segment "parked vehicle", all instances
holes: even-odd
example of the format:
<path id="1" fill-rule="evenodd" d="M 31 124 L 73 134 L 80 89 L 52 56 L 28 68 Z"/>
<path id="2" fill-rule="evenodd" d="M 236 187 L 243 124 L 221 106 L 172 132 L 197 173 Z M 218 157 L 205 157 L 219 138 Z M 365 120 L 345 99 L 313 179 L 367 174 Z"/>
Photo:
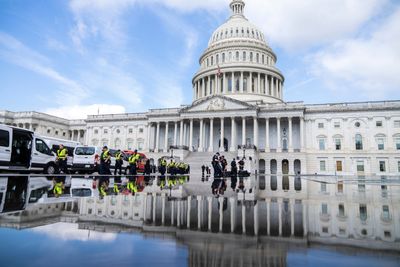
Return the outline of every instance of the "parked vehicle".
<path id="1" fill-rule="evenodd" d="M 30 178 L 27 176 L 22 176 L 20 177 L 0 177 L 0 213 L 13 211 L 22 210 L 29 204 L 36 203 L 47 198 L 47 194 L 48 190 L 52 185 L 52 181 L 50 181 L 44 177 L 40 177 Z"/>
<path id="2" fill-rule="evenodd" d="M 72 171 L 76 171 L 85 174 L 91 174 L 95 172 L 98 172 L 98 168 L 100 164 L 100 157 L 102 152 L 102 148 L 93 146 L 77 146 L 74 151 L 73 158 Z M 115 153 L 118 151 L 114 149 L 109 149 L 111 157 L 110 171 L 113 171 L 115 167 Z M 126 155 L 122 151 L 123 160 L 123 164 L 122 166 L 123 170 L 126 170 L 128 165 Z"/>
<path id="3" fill-rule="evenodd" d="M 71 187 L 70 191 L 71 197 L 98 197 L 99 193 L 97 188 L 93 186 L 93 181 L 92 179 L 84 178 L 73 178 L 71 181 Z"/>
<path id="4" fill-rule="evenodd" d="M 54 174 L 56 170 L 56 157 L 42 137 L 29 130 L 9 126 L 0 124 L 0 170 L 15 171 L 41 171 L 46 174 Z"/>
<path id="5" fill-rule="evenodd" d="M 61 144 L 68 150 L 68 154 L 67 161 L 68 168 L 71 168 L 73 163 L 73 155 L 74 149 L 78 146 L 82 144 L 79 142 L 68 140 L 59 139 L 50 137 L 42 136 L 43 139 L 54 153 L 57 155 L 57 151 L 59 150 L 59 145 L 61 145 Z"/>

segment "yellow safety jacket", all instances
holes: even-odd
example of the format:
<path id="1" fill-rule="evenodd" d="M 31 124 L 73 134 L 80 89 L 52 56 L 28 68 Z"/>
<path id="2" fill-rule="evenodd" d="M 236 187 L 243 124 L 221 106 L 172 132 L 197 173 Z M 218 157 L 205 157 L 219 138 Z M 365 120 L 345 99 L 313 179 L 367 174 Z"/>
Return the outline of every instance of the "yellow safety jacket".
<path id="1" fill-rule="evenodd" d="M 56 197 L 58 197 L 63 194 L 63 184 L 64 183 L 60 182 L 58 183 L 57 183 L 54 185 L 53 192 Z"/>
<path id="2" fill-rule="evenodd" d="M 136 162 L 140 159 L 140 155 L 138 154 L 134 154 L 130 156 L 128 160 L 130 165 L 132 165 L 136 164 Z"/>
<path id="3" fill-rule="evenodd" d="M 121 160 L 122 158 L 122 154 L 120 153 L 116 153 L 115 156 L 116 160 Z"/>
<path id="4" fill-rule="evenodd" d="M 67 159 L 68 154 L 68 150 L 65 148 L 57 150 L 57 155 L 58 159 L 63 160 Z"/>
<path id="5" fill-rule="evenodd" d="M 168 168 L 174 168 L 175 164 L 174 162 L 171 162 L 168 164 Z"/>
<path id="6" fill-rule="evenodd" d="M 104 151 L 101 155 L 101 159 L 103 162 L 108 161 L 110 157 L 109 150 Z"/>
<path id="7" fill-rule="evenodd" d="M 106 188 L 103 184 L 101 187 L 100 185 L 99 192 L 101 197 L 103 197 L 107 195 Z"/>
<path id="8" fill-rule="evenodd" d="M 136 184 L 133 182 L 128 182 L 127 187 L 127 189 L 133 193 L 137 193 L 138 191 Z"/>
<path id="9" fill-rule="evenodd" d="M 114 193 L 119 194 L 119 192 L 120 192 L 117 184 L 114 184 L 114 188 L 113 189 Z"/>
<path id="10" fill-rule="evenodd" d="M 160 161 L 162 167 L 163 165 L 164 167 L 167 166 L 167 163 L 165 159 L 161 159 L 161 163 Z"/>

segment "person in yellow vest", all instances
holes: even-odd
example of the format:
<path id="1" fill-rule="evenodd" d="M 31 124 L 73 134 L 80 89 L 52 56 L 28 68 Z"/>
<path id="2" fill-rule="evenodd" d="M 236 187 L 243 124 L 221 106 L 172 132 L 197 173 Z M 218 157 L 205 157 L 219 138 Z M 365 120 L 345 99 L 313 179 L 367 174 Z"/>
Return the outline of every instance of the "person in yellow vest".
<path id="1" fill-rule="evenodd" d="M 159 171 L 162 176 L 164 176 L 166 172 L 167 162 L 164 158 L 161 158 L 160 160 L 160 164 Z"/>
<path id="2" fill-rule="evenodd" d="M 121 150 L 118 150 L 115 154 L 115 161 L 116 159 L 115 163 L 114 176 L 118 175 L 117 174 L 117 172 L 120 176 L 122 173 L 123 156 Z"/>
<path id="3" fill-rule="evenodd" d="M 127 188 L 131 193 L 133 195 L 138 192 L 137 186 L 136 185 L 134 181 L 129 181 L 127 185 Z"/>
<path id="4" fill-rule="evenodd" d="M 107 196 L 108 185 L 104 182 L 100 184 L 99 190 L 100 198 L 105 198 L 103 197 Z"/>
<path id="5" fill-rule="evenodd" d="M 55 197 L 58 198 L 63 194 L 64 185 L 63 182 L 58 182 L 54 180 L 53 183 L 54 183 L 53 192 Z"/>
<path id="6" fill-rule="evenodd" d="M 133 154 L 130 156 L 128 160 L 130 168 L 130 175 L 137 175 L 137 163 L 140 158 L 140 154 L 137 153 L 137 150 L 135 150 Z"/>
<path id="7" fill-rule="evenodd" d="M 61 171 L 65 174 L 67 174 L 69 173 L 67 164 L 68 150 L 62 145 L 64 144 L 60 144 L 59 147 L 59 149 L 57 151 L 57 160 L 56 158 L 58 172 L 62 172 Z"/>
<path id="8" fill-rule="evenodd" d="M 175 163 L 172 158 L 168 164 L 168 173 L 172 175 L 174 175 L 175 171 Z"/>

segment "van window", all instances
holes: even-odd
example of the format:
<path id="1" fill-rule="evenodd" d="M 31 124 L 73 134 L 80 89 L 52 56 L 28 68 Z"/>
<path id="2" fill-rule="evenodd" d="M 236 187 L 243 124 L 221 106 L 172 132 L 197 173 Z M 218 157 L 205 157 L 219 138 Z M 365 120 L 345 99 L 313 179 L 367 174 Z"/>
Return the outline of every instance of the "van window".
<path id="1" fill-rule="evenodd" d="M 43 154 L 52 155 L 52 153 L 50 149 L 44 141 L 40 139 L 36 139 L 35 142 L 35 146 L 37 151 Z"/>
<path id="2" fill-rule="evenodd" d="M 72 189 L 72 196 L 75 197 L 90 197 L 92 195 L 92 191 L 89 189 L 82 188 L 80 189 Z"/>
<path id="3" fill-rule="evenodd" d="M 10 143 L 10 139 L 9 132 L 4 130 L 0 130 L 0 146 L 5 147 L 9 147 Z"/>
<path id="4" fill-rule="evenodd" d="M 38 188 L 40 189 L 32 190 L 29 198 L 29 203 L 34 203 L 38 202 L 38 200 L 44 196 L 48 189 L 46 188 Z"/>
<path id="5" fill-rule="evenodd" d="M 75 150 L 75 155 L 86 155 L 84 156 L 90 155 L 94 155 L 95 153 L 95 148 L 93 147 L 77 147 Z"/>

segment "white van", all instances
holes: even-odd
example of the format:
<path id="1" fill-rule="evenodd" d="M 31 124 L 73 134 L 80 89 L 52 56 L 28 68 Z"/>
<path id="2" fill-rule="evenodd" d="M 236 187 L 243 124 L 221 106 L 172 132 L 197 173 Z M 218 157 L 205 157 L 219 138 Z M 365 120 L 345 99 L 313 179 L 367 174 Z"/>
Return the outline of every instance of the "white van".
<path id="1" fill-rule="evenodd" d="M 41 136 L 35 135 L 32 131 L 0 124 L 0 170 L 15 171 L 24 171 L 28 170 L 33 171 L 42 171 L 46 174 L 54 174 L 56 170 L 56 155 L 51 150 Z"/>
<path id="2" fill-rule="evenodd" d="M 29 204 L 36 203 L 42 200 L 47 199 L 47 193 L 49 189 L 52 185 L 52 181 L 48 181 L 46 177 L 38 177 L 30 178 L 27 176 L 22 176 L 18 177 L 0 177 L 0 213 L 13 211 L 22 210 Z"/>
<path id="3" fill-rule="evenodd" d="M 73 163 L 73 154 L 74 150 L 76 147 L 81 145 L 81 143 L 76 141 L 66 140 L 54 138 L 50 137 L 42 136 L 43 139 L 54 153 L 57 155 L 57 151 L 59 150 L 59 145 L 61 145 L 61 144 L 68 150 L 67 163 L 68 168 L 71 168 Z"/>
<path id="4" fill-rule="evenodd" d="M 98 171 L 98 168 L 100 156 L 103 150 L 99 147 L 91 146 L 78 146 L 74 148 L 73 156 L 72 171 L 75 172 L 86 173 L 91 174 Z"/>
<path id="5" fill-rule="evenodd" d="M 93 180 L 88 178 L 74 178 L 72 179 L 71 180 L 71 186 L 70 191 L 71 197 L 98 197 L 99 193 L 97 188 L 93 188 Z"/>
<path id="6" fill-rule="evenodd" d="M 74 151 L 73 157 L 72 172 L 78 172 L 87 174 L 91 174 L 95 172 L 98 172 L 98 168 L 100 164 L 100 157 L 102 153 L 102 148 L 93 146 L 77 146 Z M 115 163 L 116 161 L 115 156 L 116 150 L 110 148 L 111 161 L 110 168 L 112 172 L 115 167 Z M 123 160 L 122 169 L 125 174 L 128 167 L 128 164 L 125 156 L 125 160 Z"/>

